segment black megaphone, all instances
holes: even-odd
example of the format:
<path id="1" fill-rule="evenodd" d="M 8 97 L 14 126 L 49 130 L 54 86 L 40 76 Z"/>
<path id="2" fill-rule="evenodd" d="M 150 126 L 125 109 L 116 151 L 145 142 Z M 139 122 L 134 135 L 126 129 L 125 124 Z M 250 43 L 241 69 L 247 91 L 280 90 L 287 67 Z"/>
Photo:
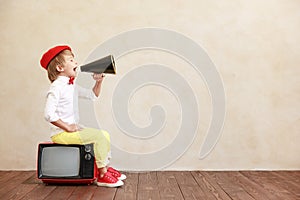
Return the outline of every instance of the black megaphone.
<path id="1" fill-rule="evenodd" d="M 115 65 L 114 59 L 112 55 L 108 55 L 108 56 L 102 58 L 94 61 L 92 62 L 81 66 L 80 69 L 82 72 L 86 72 L 99 74 L 103 73 L 116 74 Z"/>

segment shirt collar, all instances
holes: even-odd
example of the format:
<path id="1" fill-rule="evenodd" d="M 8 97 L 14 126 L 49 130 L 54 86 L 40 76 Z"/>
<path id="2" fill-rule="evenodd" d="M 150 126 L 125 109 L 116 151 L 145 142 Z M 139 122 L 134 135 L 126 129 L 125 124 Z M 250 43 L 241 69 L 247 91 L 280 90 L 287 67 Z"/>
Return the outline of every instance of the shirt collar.
<path id="1" fill-rule="evenodd" d="M 66 76 L 58 76 L 56 80 L 64 84 L 69 84 L 69 80 L 70 78 Z"/>

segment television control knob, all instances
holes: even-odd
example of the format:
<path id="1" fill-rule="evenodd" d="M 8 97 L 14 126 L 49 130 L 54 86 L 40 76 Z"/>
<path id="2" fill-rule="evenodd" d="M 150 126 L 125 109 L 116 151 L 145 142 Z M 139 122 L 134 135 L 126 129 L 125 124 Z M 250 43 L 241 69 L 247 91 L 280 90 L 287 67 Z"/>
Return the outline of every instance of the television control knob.
<path id="1" fill-rule="evenodd" d="M 85 153 L 85 160 L 91 160 L 92 158 L 91 154 L 87 153 L 86 155 Z"/>
<path id="2" fill-rule="evenodd" d="M 92 148 L 90 147 L 92 146 L 86 145 L 85 146 L 85 150 L 86 152 L 90 152 Z"/>

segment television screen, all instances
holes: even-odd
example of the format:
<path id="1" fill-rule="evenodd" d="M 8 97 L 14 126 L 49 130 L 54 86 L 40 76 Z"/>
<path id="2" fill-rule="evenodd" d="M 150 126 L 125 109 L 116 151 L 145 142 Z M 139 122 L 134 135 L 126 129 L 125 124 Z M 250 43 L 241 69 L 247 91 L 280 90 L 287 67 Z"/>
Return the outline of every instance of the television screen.
<path id="1" fill-rule="evenodd" d="M 41 159 L 41 172 L 43 176 L 56 177 L 68 177 L 77 176 L 79 175 L 80 167 L 80 149 L 77 147 L 69 147 L 67 148 L 59 146 L 51 146 L 43 148 L 42 153 L 43 155 Z"/>

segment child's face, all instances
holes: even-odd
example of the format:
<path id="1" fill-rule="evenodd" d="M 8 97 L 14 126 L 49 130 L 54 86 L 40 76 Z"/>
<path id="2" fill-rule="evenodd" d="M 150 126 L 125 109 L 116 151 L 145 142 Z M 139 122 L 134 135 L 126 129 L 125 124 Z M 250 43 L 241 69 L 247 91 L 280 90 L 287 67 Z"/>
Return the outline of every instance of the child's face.
<path id="1" fill-rule="evenodd" d="M 62 70 L 61 75 L 67 76 L 70 77 L 75 77 L 77 75 L 76 70 L 78 66 L 78 63 L 77 62 L 72 55 L 65 55 L 64 58 L 65 61 L 62 68 L 63 68 L 63 72 Z"/>

